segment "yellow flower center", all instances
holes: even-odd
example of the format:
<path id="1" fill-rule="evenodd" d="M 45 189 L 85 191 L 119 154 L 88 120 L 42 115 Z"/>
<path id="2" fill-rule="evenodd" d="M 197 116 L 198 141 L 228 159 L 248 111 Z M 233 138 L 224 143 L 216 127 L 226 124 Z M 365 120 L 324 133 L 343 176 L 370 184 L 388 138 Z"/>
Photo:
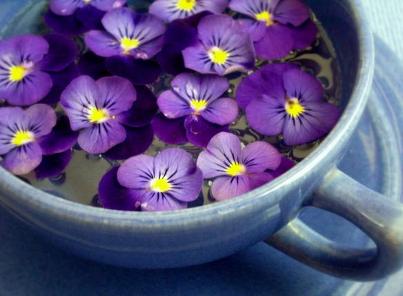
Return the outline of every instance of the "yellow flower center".
<path id="1" fill-rule="evenodd" d="M 32 132 L 24 130 L 18 130 L 14 135 L 11 141 L 12 144 L 18 147 L 19 147 L 34 141 L 35 139 L 34 135 Z"/>
<path id="2" fill-rule="evenodd" d="M 201 112 L 201 111 L 205 110 L 208 104 L 209 103 L 205 100 L 204 99 L 200 100 L 193 99 L 190 101 L 190 105 L 193 110 L 197 113 Z"/>
<path id="3" fill-rule="evenodd" d="M 296 118 L 303 114 L 305 111 L 305 109 L 303 105 L 299 102 L 298 98 L 290 98 L 292 99 L 288 99 L 285 105 L 285 109 L 288 115 L 293 118 Z"/>
<path id="4" fill-rule="evenodd" d="M 158 192 L 163 193 L 168 191 L 172 188 L 172 184 L 169 182 L 167 178 L 156 178 L 152 180 L 151 179 L 150 186 L 151 190 L 155 192 Z"/>
<path id="5" fill-rule="evenodd" d="M 23 66 L 21 65 L 17 65 L 19 66 L 12 66 L 9 70 L 9 80 L 13 82 L 18 82 L 24 79 L 24 78 L 28 73 L 27 69 Z"/>
<path id="6" fill-rule="evenodd" d="M 100 124 L 106 121 L 111 118 L 110 117 L 108 111 L 105 109 L 100 109 L 96 107 L 91 107 L 88 112 L 88 113 L 87 117 L 90 123 L 99 124 Z"/>
<path id="7" fill-rule="evenodd" d="M 230 55 L 228 52 L 222 49 L 217 47 L 214 47 L 210 49 L 208 53 L 210 60 L 214 63 L 220 65 L 222 65 L 226 63 Z"/>
<path id="8" fill-rule="evenodd" d="M 241 175 L 243 175 L 246 171 L 246 167 L 242 164 L 238 162 L 234 162 L 226 169 L 226 173 L 231 176 L 234 177 Z"/>
<path id="9" fill-rule="evenodd" d="M 178 0 L 176 6 L 178 10 L 180 10 L 188 12 L 192 11 L 195 7 L 197 3 L 197 1 L 195 0 Z"/>
<path id="10" fill-rule="evenodd" d="M 256 14 L 255 16 L 257 21 L 265 22 L 266 26 L 270 26 L 274 24 L 273 18 L 271 13 L 267 11 L 263 11 L 261 12 Z"/>
<path id="11" fill-rule="evenodd" d="M 126 55 L 128 53 L 133 49 L 135 49 L 139 47 L 140 46 L 140 42 L 138 39 L 134 38 L 131 38 L 125 37 L 120 40 L 120 45 L 123 50 L 123 51 Z"/>

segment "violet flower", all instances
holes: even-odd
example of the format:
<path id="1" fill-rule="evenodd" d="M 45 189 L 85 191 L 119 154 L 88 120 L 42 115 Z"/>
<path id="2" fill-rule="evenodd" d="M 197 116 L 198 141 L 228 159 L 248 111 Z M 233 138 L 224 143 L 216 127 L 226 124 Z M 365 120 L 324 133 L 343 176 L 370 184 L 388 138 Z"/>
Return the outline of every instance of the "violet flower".
<path id="1" fill-rule="evenodd" d="M 236 101 L 230 98 L 221 96 L 228 90 L 229 86 L 227 79 L 218 76 L 183 73 L 177 76 L 171 83 L 172 89 L 164 92 L 158 97 L 158 105 L 164 116 L 170 119 L 184 118 L 184 123 L 189 141 L 198 146 L 205 146 L 214 134 L 218 132 L 215 128 L 212 129 L 208 126 L 215 125 L 224 126 L 228 125 L 234 121 L 238 114 L 238 107 Z M 164 132 L 164 126 L 155 130 Z"/>
<path id="2" fill-rule="evenodd" d="M 149 12 L 154 15 L 167 22 L 170 22 L 177 19 L 184 19 L 197 14 L 203 12 L 207 11 L 215 14 L 219 14 L 224 11 L 228 4 L 228 0 L 158 0 L 153 2 L 149 8 Z"/>
<path id="3" fill-rule="evenodd" d="M 130 82 L 124 78 L 116 77 L 106 77 L 95 81 L 88 76 L 80 76 L 71 82 L 61 95 L 61 104 L 70 121 L 71 128 L 75 131 L 80 131 L 78 139 L 78 143 L 82 149 L 90 153 L 104 153 L 114 146 L 123 142 L 126 138 L 126 132 L 125 128 L 121 122 L 120 117 L 125 111 L 129 110 L 136 99 L 136 91 Z"/>
<path id="4" fill-rule="evenodd" d="M 183 150 L 178 148 L 170 148 L 160 152 L 155 158 L 147 155 L 139 155 L 126 160 L 117 171 L 117 179 L 120 185 L 131 190 L 129 198 L 132 205 L 138 203 L 143 211 L 159 211 L 172 210 L 186 208 L 188 203 L 197 199 L 201 191 L 203 181 L 203 177 L 201 171 L 197 167 L 191 155 Z M 110 192 L 105 181 L 100 188 L 100 200 L 103 205 L 108 207 L 117 208 L 116 204 L 122 204 L 122 201 L 115 195 L 110 194 L 106 195 L 102 191 Z"/>
<path id="5" fill-rule="evenodd" d="M 53 109 L 47 105 L 41 104 L 36 104 L 25 110 L 18 107 L 4 107 L 0 108 L 0 155 L 2 155 L 2 166 L 14 174 L 19 175 L 23 175 L 29 173 L 41 163 L 43 151 L 39 143 L 41 138 L 49 134 L 56 123 L 56 115 Z"/>
<path id="6" fill-rule="evenodd" d="M 194 45 L 183 50 L 183 54 L 185 65 L 188 68 L 204 74 L 213 74 L 224 75 L 238 71 L 245 71 L 253 69 L 255 61 L 255 54 L 252 42 L 248 34 L 244 32 L 238 22 L 234 20 L 229 16 L 221 15 L 210 15 L 203 18 L 198 25 L 198 42 Z"/>
<path id="7" fill-rule="evenodd" d="M 246 115 L 249 125 L 255 130 L 264 135 L 271 136 L 282 134 L 287 145 L 298 145 L 314 141 L 326 135 L 333 127 L 336 123 L 341 113 L 338 108 L 324 100 L 324 91 L 320 81 L 313 76 L 301 70 L 293 64 L 274 64 L 268 65 L 243 80 L 239 86 L 237 93 L 237 98 L 239 106 L 246 109 Z"/>
<path id="8" fill-rule="evenodd" d="M 197 160 L 197 165 L 201 170 L 205 179 L 214 179 L 211 188 L 212 197 L 217 200 L 226 200 L 241 195 L 262 185 L 272 180 L 273 176 L 265 171 L 269 169 L 274 170 L 279 167 L 281 160 L 281 155 L 274 147 L 267 143 L 260 141 L 252 143 L 243 148 L 238 137 L 233 134 L 223 132 L 213 137 L 207 146 L 206 150 L 202 151 Z"/>
<path id="9" fill-rule="evenodd" d="M 316 38 L 318 31 L 317 27 L 310 19 L 310 14 L 309 9 L 301 0 L 252 0 L 248 1 L 242 0 L 232 0 L 229 6 L 233 10 L 249 17 L 240 20 L 241 24 L 250 35 L 255 43 L 256 54 L 259 58 L 268 59 L 278 59 L 286 57 L 292 50 L 304 49 L 312 44 Z"/>
<path id="10" fill-rule="evenodd" d="M 72 15 L 77 10 L 86 6 L 92 6 L 102 11 L 107 11 L 124 6 L 126 4 L 126 0 L 51 0 L 49 5 L 52 12 L 58 15 L 65 16 Z"/>

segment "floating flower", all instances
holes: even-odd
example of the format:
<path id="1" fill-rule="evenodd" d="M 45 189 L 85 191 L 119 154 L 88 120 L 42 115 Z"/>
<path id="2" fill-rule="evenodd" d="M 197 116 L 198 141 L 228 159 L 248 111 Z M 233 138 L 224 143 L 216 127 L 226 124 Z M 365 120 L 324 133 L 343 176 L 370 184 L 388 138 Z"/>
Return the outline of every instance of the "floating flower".
<path id="1" fill-rule="evenodd" d="M 278 59 L 287 56 L 292 50 L 303 49 L 311 45 L 315 41 L 318 30 L 316 26 L 310 19 L 309 9 L 301 0 L 255 0 L 251 1 L 239 0 L 232 0 L 230 4 L 230 8 L 235 11 L 247 16 L 252 19 L 241 19 L 240 21 L 243 26 L 250 35 L 255 43 L 255 47 L 257 56 L 264 59 Z"/>
<path id="2" fill-rule="evenodd" d="M 278 64 L 276 65 L 269 65 L 265 67 L 243 80 L 238 88 L 237 95 L 238 102 L 241 107 L 246 108 L 246 115 L 249 125 L 258 132 L 264 135 L 272 136 L 282 134 L 287 145 L 297 145 L 307 143 L 319 139 L 328 133 L 336 123 L 341 113 L 338 108 L 324 100 L 324 91 L 320 82 L 313 76 L 290 64 Z"/>
<path id="3" fill-rule="evenodd" d="M 49 5 L 52 12 L 58 15 L 65 16 L 72 15 L 77 10 L 86 6 L 92 6 L 102 11 L 107 11 L 124 6 L 126 4 L 126 0 L 51 0 Z"/>
<path id="4" fill-rule="evenodd" d="M 194 45 L 183 50 L 183 54 L 185 65 L 188 68 L 204 74 L 215 74 L 224 75 L 238 71 L 244 71 L 253 69 L 255 61 L 255 54 L 252 42 L 248 34 L 244 32 L 238 22 L 228 16 L 220 15 L 211 15 L 203 18 L 198 25 L 198 42 Z"/>
<path id="5" fill-rule="evenodd" d="M 197 199 L 201 191 L 203 181 L 203 177 L 201 171 L 197 167 L 191 155 L 183 150 L 178 148 L 170 148 L 162 151 L 154 158 L 147 155 L 139 155 L 126 160 L 117 171 L 117 179 L 121 186 L 130 189 L 129 202 L 133 207 L 136 202 L 140 205 L 142 210 L 149 211 L 159 211 L 172 210 L 186 208 L 188 203 Z M 103 194 L 103 191 L 110 192 L 108 183 L 104 182 L 100 188 L 100 198 L 102 205 L 117 208 L 117 205 L 122 205 L 126 208 L 126 203 L 122 202 L 116 194 Z"/>
<path id="6" fill-rule="evenodd" d="M 41 138 L 49 134 L 56 123 L 56 114 L 52 108 L 43 104 L 36 104 L 25 110 L 18 107 L 4 107 L 0 108 L 0 154 L 3 158 L 2 162 L 2 166 L 14 174 L 19 175 L 23 175 L 29 173 L 41 163 L 43 151 L 39 143 Z"/>
<path id="7" fill-rule="evenodd" d="M 138 59 L 149 59 L 155 56 L 161 49 L 163 42 L 163 35 L 166 29 L 164 23 L 160 20 L 152 15 L 136 13 L 127 8 L 120 8 L 106 13 L 102 20 L 102 24 L 107 32 L 94 30 L 85 34 L 85 41 L 88 47 L 96 54 L 103 57 L 110 57 L 119 55 L 126 56 L 131 56 Z"/>
<path id="8" fill-rule="evenodd" d="M 252 143 L 243 148 L 238 137 L 233 134 L 223 132 L 213 137 L 205 150 L 201 152 L 197 160 L 197 165 L 201 170 L 205 179 L 214 179 L 211 188 L 211 193 L 214 199 L 219 200 L 226 200 L 238 196 L 256 188 L 272 180 L 273 176 L 265 171 L 269 169 L 274 170 L 279 167 L 281 160 L 281 155 L 274 147 L 267 143 L 260 141 Z"/>
<path id="9" fill-rule="evenodd" d="M 177 76 L 171 83 L 172 89 L 164 92 L 158 97 L 158 105 L 164 116 L 170 119 L 175 119 L 184 117 L 184 124 L 187 131 L 187 135 L 189 140 L 196 145 L 205 146 L 208 142 L 218 131 L 207 127 L 212 124 L 222 126 L 228 125 L 234 121 L 238 114 L 238 107 L 236 101 L 232 99 L 221 97 L 228 90 L 229 86 L 227 79 L 218 76 L 183 73 Z M 157 129 L 162 131 L 164 127 Z"/>
<path id="10" fill-rule="evenodd" d="M 149 9 L 149 12 L 167 22 L 170 22 L 177 19 L 183 19 L 197 14 L 203 12 L 207 11 L 215 14 L 219 14 L 224 11 L 228 4 L 228 0 L 157 0 L 152 3 Z"/>
<path id="11" fill-rule="evenodd" d="M 282 175 L 288 171 L 295 166 L 295 162 L 287 157 L 286 156 L 282 156 L 280 165 L 274 170 L 267 170 L 267 172 L 271 174 L 273 178 L 276 178 Z"/>
<path id="12" fill-rule="evenodd" d="M 131 108 L 136 98 L 136 91 L 130 82 L 124 78 L 116 77 L 107 77 L 94 81 L 90 76 L 80 76 L 71 82 L 61 95 L 61 104 L 69 119 L 72 130 L 80 132 L 78 139 L 78 144 L 86 151 L 90 153 L 103 153 L 126 139 L 126 132 L 125 128 L 121 122 L 120 117 L 123 113 Z"/>
<path id="13" fill-rule="evenodd" d="M 9 104 L 16 105 L 31 105 L 41 100 L 50 92 L 53 84 L 51 74 L 62 70 L 75 60 L 77 49 L 71 40 L 58 35 L 47 35 L 43 37 L 32 35 L 23 35 L 0 41 L 0 97 L 6 100 Z M 60 46 L 64 48 L 63 52 L 59 51 Z M 46 39 L 52 42 L 49 44 Z"/>

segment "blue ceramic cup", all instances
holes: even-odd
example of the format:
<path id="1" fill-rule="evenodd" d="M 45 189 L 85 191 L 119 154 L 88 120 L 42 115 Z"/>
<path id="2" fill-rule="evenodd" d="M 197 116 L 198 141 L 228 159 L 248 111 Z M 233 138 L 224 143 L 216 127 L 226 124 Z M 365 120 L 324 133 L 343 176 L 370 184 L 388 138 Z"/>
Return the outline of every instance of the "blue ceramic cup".
<path id="1" fill-rule="evenodd" d="M 333 275 L 359 280 L 370 280 L 383 277 L 397 270 L 403 264 L 403 212 L 402 205 L 388 199 L 356 182 L 337 169 L 337 165 L 344 153 L 363 113 L 371 87 L 374 62 L 374 48 L 369 26 L 362 14 L 363 9 L 357 0 L 307 0 L 334 43 L 341 68 L 341 99 L 345 109 L 341 120 L 322 144 L 308 157 L 291 170 L 271 183 L 234 199 L 201 207 L 171 212 L 158 213 L 114 211 L 87 206 L 59 198 L 34 188 L 0 168 L 0 204 L 53 243 L 74 254 L 97 261 L 120 266 L 143 268 L 167 268 L 200 264 L 227 256 L 267 238 L 268 243 L 295 258 L 313 267 Z M 361 229 L 374 241 L 376 247 L 356 248 L 330 241 L 312 230 L 297 218 L 299 211 L 306 206 L 321 208 L 344 217 Z M 0 27 L 6 24 L 11 15 L 17 17 L 24 9 L 39 14 L 43 8 L 36 0 L 3 0 L 0 4 Z M 23 17 L 15 25 L 17 31 L 27 32 L 31 29 L 25 25 Z"/>

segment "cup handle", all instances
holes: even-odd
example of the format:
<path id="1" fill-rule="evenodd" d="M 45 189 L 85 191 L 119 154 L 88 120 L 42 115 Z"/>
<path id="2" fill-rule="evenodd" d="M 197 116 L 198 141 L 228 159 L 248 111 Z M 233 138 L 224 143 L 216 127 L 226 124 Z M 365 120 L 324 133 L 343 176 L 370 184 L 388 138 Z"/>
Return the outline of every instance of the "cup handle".
<path id="1" fill-rule="evenodd" d="M 366 281 L 379 279 L 398 270 L 403 264 L 403 205 L 369 189 L 335 168 L 324 179 L 322 183 L 304 206 L 311 206 L 332 212 L 350 221 L 367 234 L 375 243 L 376 247 L 360 248 L 354 248 L 328 239 L 313 230 L 300 220 L 296 218 L 266 241 L 270 245 L 305 264 L 328 274 L 352 280 Z"/>

